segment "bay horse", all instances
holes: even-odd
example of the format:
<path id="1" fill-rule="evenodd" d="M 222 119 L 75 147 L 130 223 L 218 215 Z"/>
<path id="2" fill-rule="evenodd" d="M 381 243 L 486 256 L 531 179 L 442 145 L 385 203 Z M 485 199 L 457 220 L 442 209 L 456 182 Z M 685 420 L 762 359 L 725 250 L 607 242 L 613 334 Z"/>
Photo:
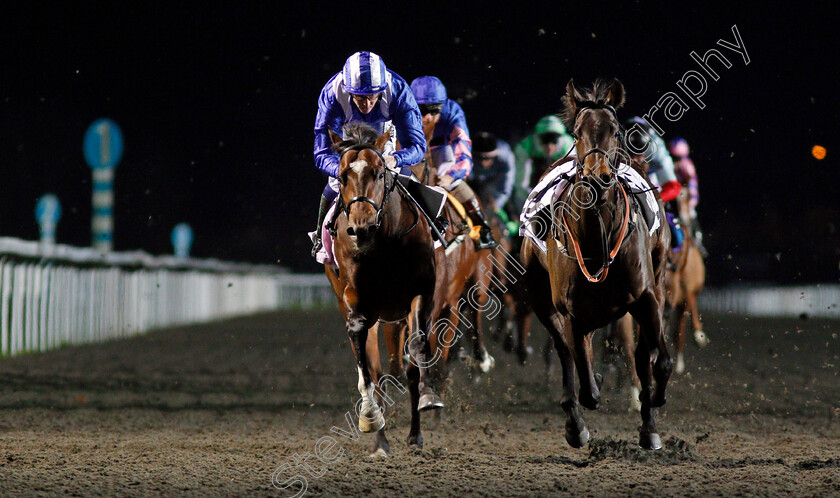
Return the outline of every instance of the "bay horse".
<path id="1" fill-rule="evenodd" d="M 422 446 L 419 417 L 420 411 L 442 408 L 443 403 L 434 390 L 429 368 L 434 362 L 429 337 L 436 311 L 435 301 L 436 267 L 445 264 L 440 253 L 435 251 L 429 226 L 425 218 L 397 185 L 397 175 L 386 167 L 381 153 L 390 137 L 388 130 L 379 137 L 374 129 L 362 123 L 354 123 L 344 127 L 345 140 L 329 130 L 333 146 L 340 156 L 338 179 L 340 184 L 339 213 L 334 219 L 334 254 L 338 270 L 326 264 L 326 274 L 336 295 L 357 362 L 358 387 L 361 397 L 358 425 L 360 432 L 377 432 L 373 455 L 387 455 L 390 449 L 385 433 L 385 420 L 382 412 L 383 390 L 377 388 L 381 371 L 377 335 L 377 321 L 407 321 L 409 332 L 407 348 L 411 358 L 407 369 L 412 415 L 408 444 Z"/>
<path id="2" fill-rule="evenodd" d="M 462 328 L 467 330 L 472 343 L 472 359 L 469 363 L 477 373 L 488 373 L 495 364 L 495 360 L 487 351 L 483 343 L 481 332 L 484 311 L 488 306 L 489 295 L 488 291 L 491 274 L 489 256 L 491 249 L 477 250 L 471 238 L 472 234 L 468 216 L 457 208 L 453 196 L 449 195 L 443 213 L 450 227 L 445 233 L 446 245 L 437 249 L 443 256 L 444 265 L 438 265 L 435 294 L 435 302 L 441 304 L 435 325 L 438 332 L 432 336 L 432 348 L 436 346 L 438 333 L 448 333 L 453 342 L 463 335 Z M 432 163 L 431 150 L 434 121 L 423 126 L 428 146 L 426 154 L 421 162 L 410 167 L 421 183 L 432 187 L 437 184 L 437 168 Z M 432 373 L 437 384 L 447 379 L 447 362 L 449 358 L 450 341 L 446 341 L 446 346 L 440 348 L 442 360 L 436 363 Z M 406 325 L 382 324 L 387 342 L 395 346 L 403 341 Z M 397 377 L 402 370 L 402 356 L 389 354 L 389 373 Z M 396 352 L 400 349 L 393 347 Z"/>
<path id="3" fill-rule="evenodd" d="M 666 347 L 663 325 L 664 295 L 664 274 L 670 242 L 669 228 L 660 225 L 651 234 L 643 217 L 637 216 L 632 231 L 629 224 L 630 206 L 627 189 L 615 174 L 620 164 L 619 124 L 616 111 L 625 102 L 625 89 L 617 78 L 608 84 L 598 79 L 584 96 L 569 80 L 564 98 L 564 122 L 575 138 L 575 173 L 552 209 L 553 222 L 545 254 L 529 239 L 524 240 L 521 252 L 530 302 L 536 315 L 551 334 L 563 371 L 563 395 L 561 405 L 566 414 L 565 439 L 570 446 L 580 448 L 588 442 L 589 434 L 577 405 L 596 410 L 600 404 L 600 375 L 593 374 L 592 355 L 592 333 L 629 312 L 641 327 L 635 353 L 637 374 L 641 382 L 641 419 L 639 445 L 645 449 L 660 449 L 662 445 L 655 424 L 658 408 L 666 402 L 666 385 L 674 366 Z M 656 194 L 661 219 L 665 220 L 662 199 Z M 574 392 L 576 369 L 580 384 L 579 395 Z M 600 264 L 589 273 L 592 261 Z"/>

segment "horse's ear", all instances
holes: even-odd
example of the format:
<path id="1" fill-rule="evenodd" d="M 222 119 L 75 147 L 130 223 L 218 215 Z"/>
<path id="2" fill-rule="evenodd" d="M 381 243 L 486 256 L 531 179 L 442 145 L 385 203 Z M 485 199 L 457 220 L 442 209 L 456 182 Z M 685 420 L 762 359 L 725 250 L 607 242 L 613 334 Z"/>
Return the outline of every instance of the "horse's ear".
<path id="1" fill-rule="evenodd" d="M 562 99 L 564 107 L 563 116 L 564 123 L 569 130 L 573 125 L 574 119 L 577 113 L 578 102 L 584 99 L 582 97 L 575 87 L 573 79 L 570 79 L 566 86 L 566 94 Z"/>
<path id="2" fill-rule="evenodd" d="M 332 129 L 328 127 L 328 129 L 329 135 L 333 144 L 336 145 L 343 140 L 342 139 L 339 135 L 338 135 L 332 131 Z"/>
<path id="3" fill-rule="evenodd" d="M 380 151 L 384 151 L 385 146 L 390 139 L 391 135 L 390 128 L 387 128 L 385 132 L 376 139 L 375 143 L 375 147 Z"/>
<path id="4" fill-rule="evenodd" d="M 611 84 L 606 98 L 606 102 L 610 105 L 617 109 L 623 105 L 625 101 L 625 92 L 623 84 L 616 78 Z"/>

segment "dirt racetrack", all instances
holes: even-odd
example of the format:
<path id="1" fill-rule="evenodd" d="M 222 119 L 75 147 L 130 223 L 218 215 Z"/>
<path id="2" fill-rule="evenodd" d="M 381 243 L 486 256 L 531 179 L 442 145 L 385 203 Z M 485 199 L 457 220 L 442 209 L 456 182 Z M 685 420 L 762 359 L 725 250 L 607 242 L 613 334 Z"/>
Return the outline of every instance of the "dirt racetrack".
<path id="1" fill-rule="evenodd" d="M 672 377 L 667 405 L 660 411 L 659 428 L 665 448 L 649 453 L 636 448 L 639 414 L 627 412 L 626 394 L 613 388 L 615 379 L 606 378 L 601 410 L 583 413 L 593 437 L 588 446 L 575 451 L 565 443 L 558 371 L 548 385 L 539 353 L 529 366 L 521 367 L 495 343 L 488 344 L 497 361 L 496 369 L 475 384 L 466 367 L 455 362 L 441 420 L 424 417 L 425 449 L 413 452 L 404 444 L 408 431 L 408 395 L 392 394 L 398 403 L 388 414 L 392 454 L 387 460 L 366 458 L 373 436 L 364 434 L 358 443 L 337 436 L 343 455 L 330 465 L 308 459 L 317 478 L 294 466 L 294 456 L 309 453 L 332 426 L 347 427 L 344 415 L 357 399 L 355 364 L 337 310 L 319 312 L 279 312 L 205 325 L 157 331 L 137 338 L 0 360 L 0 495 L 166 495 L 291 496 L 299 487 L 280 490 L 272 486 L 272 473 L 282 465 L 291 463 L 279 481 L 304 474 L 311 495 L 465 496 L 586 494 L 591 495 L 840 495 L 840 322 L 813 320 L 758 320 L 732 316 L 703 316 L 712 345 L 701 351 L 689 343 L 686 375 Z M 534 331 L 535 342 L 542 343 L 543 330 Z"/>

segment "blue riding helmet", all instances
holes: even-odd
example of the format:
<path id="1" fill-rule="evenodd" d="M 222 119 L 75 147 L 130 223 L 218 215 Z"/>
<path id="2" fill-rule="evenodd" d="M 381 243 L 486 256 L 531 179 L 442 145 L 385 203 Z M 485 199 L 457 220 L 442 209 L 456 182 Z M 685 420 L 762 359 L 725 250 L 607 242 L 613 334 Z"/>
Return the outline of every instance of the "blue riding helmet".
<path id="1" fill-rule="evenodd" d="M 447 93 L 445 88 L 441 81 L 437 78 L 432 76 L 422 76 L 413 80 L 410 86 L 418 105 L 431 104 L 441 104 L 447 102 Z"/>
<path id="2" fill-rule="evenodd" d="M 387 69 L 383 60 L 376 54 L 372 52 L 357 52 L 348 58 L 343 69 L 343 82 L 345 90 L 350 94 L 363 95 L 372 95 L 377 94 L 383 91 L 388 87 L 387 78 Z"/>

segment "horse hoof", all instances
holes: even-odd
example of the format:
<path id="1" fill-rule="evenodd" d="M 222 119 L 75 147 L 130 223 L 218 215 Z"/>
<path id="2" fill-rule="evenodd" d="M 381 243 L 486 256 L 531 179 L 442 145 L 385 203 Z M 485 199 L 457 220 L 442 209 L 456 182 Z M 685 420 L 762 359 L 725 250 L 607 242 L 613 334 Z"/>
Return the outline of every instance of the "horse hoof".
<path id="1" fill-rule="evenodd" d="M 603 382 L 603 375 L 600 373 L 595 373 L 594 375 L 594 379 L 597 386 L 599 390 L 601 389 Z"/>
<path id="2" fill-rule="evenodd" d="M 697 346 L 703 348 L 708 345 L 710 341 L 707 335 L 701 330 L 695 330 L 693 336 L 694 340 Z"/>
<path id="3" fill-rule="evenodd" d="M 685 369 L 684 358 L 683 360 L 683 356 L 680 352 L 680 354 L 678 354 L 676 363 L 675 368 L 675 372 L 680 375 L 684 373 Z"/>
<path id="4" fill-rule="evenodd" d="M 441 399 L 437 394 L 433 393 L 428 393 L 421 395 L 418 405 L 418 411 L 425 411 L 442 408 L 444 405 Z"/>
<path id="5" fill-rule="evenodd" d="M 533 347 L 528 346 L 523 349 L 518 349 L 518 358 L 520 365 L 525 365 L 533 353 Z"/>
<path id="6" fill-rule="evenodd" d="M 383 416 L 380 411 L 377 416 L 371 417 L 360 417 L 358 423 L 358 427 L 360 432 L 367 433 L 379 431 L 381 429 L 385 426 L 385 420 Z"/>
<path id="7" fill-rule="evenodd" d="M 657 433 L 650 433 L 642 432 L 640 434 L 639 445 L 642 449 L 649 450 L 658 450 L 662 448 L 661 439 Z"/>
<path id="8" fill-rule="evenodd" d="M 368 458 L 375 459 L 383 458 L 387 458 L 388 456 L 388 451 L 387 451 L 383 448 L 378 448 L 370 454 L 369 453 Z"/>
<path id="9" fill-rule="evenodd" d="M 479 365 L 480 370 L 485 374 L 494 368 L 495 364 L 495 360 L 489 353 L 485 353 L 485 356 L 483 360 Z"/>
<path id="10" fill-rule="evenodd" d="M 584 426 L 583 430 L 578 433 L 576 433 L 567 429 L 565 433 L 565 438 L 567 442 L 571 447 L 576 448 L 580 448 L 587 444 L 589 440 L 590 436 L 588 429 Z"/>
<path id="11" fill-rule="evenodd" d="M 424 440 L 421 433 L 416 435 L 409 435 L 407 443 L 410 447 L 415 447 L 418 449 L 423 449 Z"/>

